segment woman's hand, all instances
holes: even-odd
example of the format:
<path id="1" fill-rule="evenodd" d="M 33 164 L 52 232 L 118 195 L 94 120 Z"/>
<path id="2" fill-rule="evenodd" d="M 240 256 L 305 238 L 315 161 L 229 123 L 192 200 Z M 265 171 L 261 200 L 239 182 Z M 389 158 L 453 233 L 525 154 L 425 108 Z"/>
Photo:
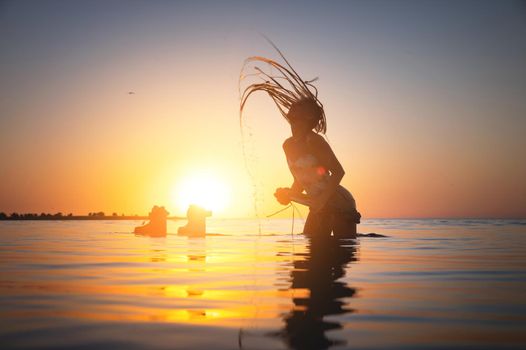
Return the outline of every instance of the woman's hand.
<path id="1" fill-rule="evenodd" d="M 283 205 L 285 205 L 289 204 L 291 200 L 290 197 L 291 193 L 291 189 L 289 188 L 277 188 L 274 194 L 274 195 L 279 203 Z"/>

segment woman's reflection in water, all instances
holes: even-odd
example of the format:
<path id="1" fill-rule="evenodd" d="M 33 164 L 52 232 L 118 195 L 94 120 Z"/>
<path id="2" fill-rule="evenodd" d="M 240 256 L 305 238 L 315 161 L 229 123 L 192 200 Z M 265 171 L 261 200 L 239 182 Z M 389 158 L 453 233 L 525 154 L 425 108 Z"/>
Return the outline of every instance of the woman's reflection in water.
<path id="1" fill-rule="evenodd" d="M 313 238 L 308 241 L 308 253 L 305 259 L 294 261 L 294 268 L 292 272 L 292 289 L 308 289 L 310 293 L 309 297 L 293 298 L 294 309 L 284 316 L 285 327 L 280 334 L 285 340 L 291 349 L 327 349 L 332 346 L 346 344 L 341 340 L 331 339 L 326 335 L 326 331 L 343 328 L 340 322 L 324 320 L 326 316 L 348 313 L 354 311 L 348 307 L 346 298 L 352 297 L 357 291 L 338 279 L 345 277 L 345 269 L 351 261 L 356 261 L 356 240 L 339 240 L 332 237 L 327 238 Z"/>

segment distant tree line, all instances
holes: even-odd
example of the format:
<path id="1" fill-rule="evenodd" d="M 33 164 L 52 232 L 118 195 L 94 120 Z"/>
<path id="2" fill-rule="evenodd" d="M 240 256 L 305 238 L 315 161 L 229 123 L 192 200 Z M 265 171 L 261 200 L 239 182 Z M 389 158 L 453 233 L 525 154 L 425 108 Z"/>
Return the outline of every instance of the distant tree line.
<path id="1" fill-rule="evenodd" d="M 58 212 L 54 214 L 41 212 L 41 214 L 35 213 L 20 213 L 14 212 L 10 214 L 6 214 L 5 212 L 0 212 L 0 220 L 58 220 L 93 219 L 101 219 L 108 218 L 115 219 L 138 218 L 142 218 L 142 216 L 138 216 L 137 214 L 128 216 L 124 214 L 119 215 L 115 212 L 110 216 L 106 216 L 102 210 L 98 212 L 91 212 L 87 215 L 73 215 L 71 212 L 66 215 L 61 212 Z"/>
<path id="2" fill-rule="evenodd" d="M 3 212 L 0 212 L 0 220 L 11 219 L 23 219 L 44 218 L 56 218 L 69 217 L 73 217 L 72 213 L 65 215 L 61 212 L 55 213 L 56 214 L 47 213 L 43 213 L 39 214 L 35 213 L 22 213 L 20 214 L 16 212 L 14 212 L 9 215 Z"/>

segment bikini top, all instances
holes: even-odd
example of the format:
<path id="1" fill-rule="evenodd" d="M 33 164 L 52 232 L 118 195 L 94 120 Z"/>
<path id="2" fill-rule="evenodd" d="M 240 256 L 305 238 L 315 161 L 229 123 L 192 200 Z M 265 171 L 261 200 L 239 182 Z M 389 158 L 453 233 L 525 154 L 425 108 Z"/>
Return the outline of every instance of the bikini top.
<path id="1" fill-rule="evenodd" d="M 327 185 L 329 180 L 329 172 L 325 167 L 321 165 L 317 158 L 313 154 L 307 153 L 293 160 L 287 157 L 287 162 L 290 170 L 295 179 L 301 184 L 305 191 L 310 196 L 317 196 L 323 192 Z"/>

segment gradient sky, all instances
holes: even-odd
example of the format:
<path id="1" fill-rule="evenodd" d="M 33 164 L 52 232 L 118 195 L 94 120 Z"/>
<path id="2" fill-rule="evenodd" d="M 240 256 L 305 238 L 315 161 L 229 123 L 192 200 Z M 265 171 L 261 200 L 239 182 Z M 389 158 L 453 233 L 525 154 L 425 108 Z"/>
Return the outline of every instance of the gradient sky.
<path id="1" fill-rule="evenodd" d="M 163 204 L 174 214 L 182 214 L 173 191 L 183 179 L 205 172 L 232 188 L 230 204 L 217 215 L 234 216 L 254 215 L 252 184 L 243 161 L 238 115 L 238 77 L 243 60 L 251 54 L 279 58 L 261 34 L 273 39 L 304 79 L 320 78 L 317 84 L 328 119 L 328 138 L 346 173 L 342 182 L 355 196 L 363 217 L 526 217 L 526 3 L 517 1 L 267 1 L 253 2 L 231 1 L 9 1 L 0 3 L 0 128 L 0 211 L 86 213 L 93 211 L 146 214 L 153 204 Z M 251 99 L 246 109 L 248 166 L 254 173 L 260 216 L 281 208 L 271 197 L 276 187 L 291 185 L 291 179 L 280 144 L 291 133 L 268 97 L 262 94 Z"/>

